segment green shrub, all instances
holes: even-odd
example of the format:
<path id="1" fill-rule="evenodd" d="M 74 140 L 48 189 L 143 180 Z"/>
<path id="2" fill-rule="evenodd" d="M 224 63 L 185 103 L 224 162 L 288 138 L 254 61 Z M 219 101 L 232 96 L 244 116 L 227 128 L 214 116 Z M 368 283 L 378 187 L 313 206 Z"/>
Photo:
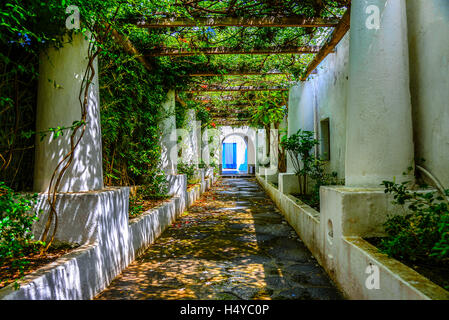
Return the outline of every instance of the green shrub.
<path id="1" fill-rule="evenodd" d="M 129 217 L 131 217 L 131 218 L 139 216 L 144 210 L 144 206 L 142 204 L 142 200 L 139 194 L 135 196 L 131 196 L 129 200 L 130 200 L 129 205 L 129 211 L 128 209 Z"/>
<path id="2" fill-rule="evenodd" d="M 440 264 L 449 262 L 449 209 L 447 199 L 432 192 L 422 193 L 414 192 L 407 189 L 407 181 L 401 184 L 397 184 L 393 182 L 384 181 L 385 193 L 393 194 L 394 198 L 393 204 L 400 205 L 409 210 L 403 215 L 396 215 L 388 219 L 384 225 L 387 237 L 383 239 L 380 244 L 380 249 L 389 255 L 400 259 L 404 259 L 410 261 L 417 261 Z M 446 196 L 449 195 L 449 190 L 446 190 Z"/>
<path id="3" fill-rule="evenodd" d="M 316 160 L 314 164 L 312 164 L 311 169 L 310 177 L 312 178 L 314 183 L 307 204 L 320 211 L 320 186 L 340 185 L 344 185 L 344 179 L 338 179 L 338 172 L 327 173 L 324 171 L 323 164 L 322 160 Z"/>
<path id="4" fill-rule="evenodd" d="M 180 174 L 184 174 L 186 175 L 188 184 L 193 184 L 197 182 L 197 173 L 196 166 L 193 164 L 184 163 L 183 161 L 179 162 L 177 166 L 178 172 Z"/>
<path id="5" fill-rule="evenodd" d="M 198 168 L 208 170 L 210 166 L 210 163 L 209 165 L 205 163 L 203 159 L 201 159 L 200 164 L 199 163 Z"/>
<path id="6" fill-rule="evenodd" d="M 319 141 L 314 138 L 314 132 L 310 131 L 304 131 L 300 128 L 297 132 L 289 137 L 283 136 L 281 142 L 281 146 L 290 154 L 295 171 L 295 173 L 298 177 L 299 188 L 301 195 L 305 195 L 308 193 L 307 188 L 308 183 L 307 178 L 317 170 L 316 165 L 319 160 L 316 156 L 312 154 L 312 150 L 315 145 L 319 144 Z"/>
<path id="7" fill-rule="evenodd" d="M 140 187 L 138 192 L 142 195 L 143 199 L 160 199 L 167 198 L 168 188 L 168 182 L 165 174 L 162 170 L 158 172 L 151 172 L 151 174 L 144 176 L 143 180 L 144 184 Z"/>
<path id="8" fill-rule="evenodd" d="M 326 173 L 323 167 L 324 163 L 321 159 L 312 152 L 314 147 L 319 144 L 318 140 L 314 138 L 314 132 L 310 131 L 304 131 L 300 128 L 297 132 L 289 137 L 283 136 L 281 144 L 286 151 L 290 154 L 295 171 L 295 173 L 298 177 L 300 193 L 298 196 L 306 203 L 317 210 L 320 210 L 320 196 L 319 191 L 321 186 L 328 185 L 342 185 L 344 180 L 338 179 L 336 172 Z M 309 193 L 308 186 L 308 178 L 312 178 L 313 183 L 312 189 Z"/>
<path id="9" fill-rule="evenodd" d="M 22 195 L 14 192 L 13 190 L 6 186 L 4 182 L 0 182 L 0 265 L 12 260 L 12 268 L 18 270 L 22 276 L 27 262 L 21 259 L 27 254 L 31 252 L 37 252 L 41 243 L 33 240 L 33 236 L 31 230 L 33 223 L 38 220 L 37 213 L 32 211 L 37 199 L 37 194 L 31 195 Z"/>

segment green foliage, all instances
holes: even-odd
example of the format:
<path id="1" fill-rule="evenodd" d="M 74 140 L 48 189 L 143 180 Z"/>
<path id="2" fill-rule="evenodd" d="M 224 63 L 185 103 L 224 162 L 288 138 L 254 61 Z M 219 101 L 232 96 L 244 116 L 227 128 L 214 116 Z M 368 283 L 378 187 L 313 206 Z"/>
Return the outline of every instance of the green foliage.
<path id="1" fill-rule="evenodd" d="M 204 128 L 209 128 L 212 121 L 212 118 L 208 109 L 204 106 L 200 104 L 197 104 L 196 111 L 196 117 L 197 121 L 201 121 L 201 127 Z"/>
<path id="2" fill-rule="evenodd" d="M 123 49 L 114 44 L 107 30 L 106 24 L 111 24 L 116 31 L 128 38 L 141 53 L 156 47 L 168 47 L 195 48 L 213 46 L 248 48 L 260 48 L 285 45 L 300 45 L 323 36 L 319 29 L 287 28 L 250 28 L 226 27 L 171 28 L 149 31 L 131 24 L 123 23 L 124 19 L 142 16 L 162 17 L 173 16 L 193 18 L 200 16 L 269 16 L 282 14 L 312 16 L 317 15 L 325 17 L 342 14 L 346 4 L 329 0 L 322 1 L 318 4 L 313 1 L 272 4 L 267 2 L 248 4 L 244 1 L 200 1 L 193 6 L 173 0 L 159 2 L 147 0 L 110 1 L 96 0 L 61 0 L 37 1 L 5 0 L 0 5 L 0 69 L 4 70 L 0 82 L 1 128 L 0 145 L 1 163 L 0 178 L 21 189 L 31 188 L 32 182 L 29 162 L 33 161 L 34 130 L 38 60 L 38 55 L 49 46 L 63 46 L 62 36 L 68 33 L 70 41 L 71 32 L 93 33 L 96 38 L 95 45 L 105 53 L 100 58 L 102 110 L 102 127 L 106 139 L 104 149 L 106 184 L 139 183 L 143 176 L 157 171 L 154 167 L 158 154 L 157 147 L 147 140 L 156 141 L 157 131 L 156 123 L 160 113 L 157 107 L 165 97 L 164 90 L 185 88 L 193 80 L 184 76 L 192 72 L 208 71 L 225 74 L 232 70 L 270 71 L 275 70 L 298 73 L 304 69 L 313 55 L 231 55 L 176 57 L 156 57 L 147 59 L 153 68 L 150 73 L 139 65 L 135 58 L 124 54 Z M 68 31 L 64 25 L 68 16 L 66 9 L 70 4 L 79 7 L 81 18 L 81 31 Z M 197 116 L 202 122 L 204 127 L 215 126 L 210 112 L 203 106 L 197 107 Z M 48 130 L 56 137 L 71 128 L 55 127 Z M 183 111 L 176 108 L 178 127 L 182 127 Z M 265 120 L 264 109 L 259 112 L 261 122 Z"/>
<path id="3" fill-rule="evenodd" d="M 102 100 L 101 111 L 105 181 L 106 185 L 146 185 L 146 190 L 152 190 L 156 198 L 164 194 L 165 182 L 160 165 L 161 152 L 160 143 L 161 130 L 159 125 L 165 117 L 169 116 L 162 107 L 167 98 L 167 92 L 171 89 L 179 90 L 185 88 L 190 80 L 186 77 L 180 77 L 180 75 L 189 72 L 192 66 L 172 62 L 163 57 L 153 62 L 153 70 L 149 72 L 133 57 L 129 56 L 111 39 L 107 39 L 103 45 L 105 49 L 100 57 L 100 95 Z M 154 45 L 160 41 L 160 37 L 156 34 L 149 37 L 138 28 L 130 27 L 124 28 L 119 31 L 127 33 L 131 31 L 132 41 L 140 46 Z M 188 109 L 196 107 L 192 100 L 183 105 L 176 100 L 176 119 L 178 128 L 183 127 Z"/>
<path id="4" fill-rule="evenodd" d="M 201 159 L 199 165 L 198 163 L 198 168 L 207 170 L 210 166 L 205 163 L 203 159 Z"/>
<path id="5" fill-rule="evenodd" d="M 139 195 L 135 195 L 137 196 L 130 196 L 129 201 L 129 206 L 128 213 L 130 218 L 136 217 L 140 215 L 143 212 L 144 208 L 142 200 L 142 197 Z"/>
<path id="6" fill-rule="evenodd" d="M 319 211 L 320 209 L 320 187 L 328 185 L 340 185 L 344 183 L 344 180 L 338 178 L 337 172 L 327 173 L 324 168 L 324 161 L 320 160 L 316 155 L 312 154 L 312 149 L 319 144 L 318 140 L 314 138 L 314 132 L 310 131 L 304 131 L 299 128 L 298 132 L 289 137 L 283 136 L 281 140 L 281 144 L 290 155 L 297 175 L 300 187 L 300 193 L 301 199 L 311 206 Z M 307 182 L 309 176 L 312 179 L 314 183 L 309 195 L 308 193 Z"/>
<path id="7" fill-rule="evenodd" d="M 191 164 L 180 161 L 177 166 L 178 172 L 178 174 L 185 174 L 187 178 L 187 183 L 189 184 L 193 184 L 199 182 L 197 176 L 197 170 L 195 164 Z"/>
<path id="8" fill-rule="evenodd" d="M 187 99 L 183 93 L 180 93 L 178 98 L 175 105 L 176 127 L 179 128 L 185 128 L 188 124 L 186 123 L 187 119 L 187 114 L 189 110 L 195 110 L 196 120 L 201 122 L 201 128 L 208 128 L 212 120 L 209 108 L 198 102 L 191 100 Z"/>
<path id="9" fill-rule="evenodd" d="M 289 137 L 285 136 L 282 138 L 281 143 L 282 147 L 290 154 L 295 170 L 295 172 L 298 178 L 300 189 L 300 194 L 304 195 L 307 194 L 307 177 L 311 175 L 318 177 L 323 175 L 320 162 L 318 158 L 311 154 L 312 148 L 320 142 L 314 138 L 314 132 L 310 131 L 305 131 L 300 128 L 297 132 Z"/>
<path id="10" fill-rule="evenodd" d="M 198 104 L 191 100 L 186 100 L 185 103 L 182 99 L 180 103 L 180 101 L 176 101 L 175 107 L 176 125 L 178 129 L 182 128 L 186 128 L 187 124 L 188 126 L 187 119 L 188 119 L 187 115 L 189 110 L 197 110 L 198 106 Z"/>
<path id="11" fill-rule="evenodd" d="M 150 174 L 145 176 L 143 180 L 143 186 L 139 189 L 144 199 L 163 199 L 167 197 L 168 188 L 168 184 L 166 176 L 164 172 L 160 170 L 160 172 Z"/>
<path id="12" fill-rule="evenodd" d="M 411 191 L 407 189 L 407 182 L 399 184 L 389 181 L 384 181 L 385 192 L 393 195 L 394 199 L 393 203 L 402 206 L 405 214 L 401 215 L 395 215 L 389 218 L 384 225 L 387 237 L 382 240 L 380 246 L 381 250 L 391 256 L 409 261 L 418 261 L 426 263 L 449 263 L 449 208 L 447 199 L 432 192 L 427 193 Z M 446 190 L 446 198 L 449 194 L 449 190 Z"/>
<path id="13" fill-rule="evenodd" d="M 33 237 L 31 233 L 31 229 L 34 222 L 38 220 L 37 213 L 31 212 L 37 200 L 37 194 L 31 195 L 23 195 L 16 193 L 11 189 L 5 185 L 5 183 L 0 181 L 0 266 L 8 260 L 13 259 L 12 268 L 18 270 L 21 275 L 27 262 L 20 259 L 31 251 L 37 251 L 39 246 L 39 242 L 33 241 Z"/>
<path id="14" fill-rule="evenodd" d="M 68 31 L 65 25 L 65 21 L 68 15 L 65 11 L 68 6 L 73 4 L 78 6 L 84 23 L 83 29 L 75 32 L 86 32 L 87 22 L 104 21 L 109 14 L 108 9 L 116 5 L 117 1 L 83 0 L 51 0 L 47 1 L 31 0 L 26 1 L 18 0 L 5 0 L 0 3 L 0 120 L 0 179 L 15 190 L 30 190 L 32 186 L 35 135 L 53 133 L 54 138 L 64 133 L 65 128 L 60 127 L 52 128 L 45 132 L 35 133 L 35 127 L 37 95 L 38 63 L 40 53 L 45 59 L 45 49 L 49 47 L 61 47 L 64 42 L 70 42 L 74 31 Z M 54 83 L 55 89 L 59 88 L 54 79 L 44 79 Z M 65 34 L 69 35 L 63 40 Z"/>
<path id="15" fill-rule="evenodd" d="M 181 104 L 180 102 L 176 101 L 175 107 L 176 125 L 177 128 L 184 128 L 186 124 L 187 118 L 187 113 L 189 109 L 190 108 L 186 105 L 188 104 Z"/>
<path id="16" fill-rule="evenodd" d="M 323 162 L 317 159 L 312 167 L 312 171 L 310 175 L 311 179 L 313 179 L 314 183 L 307 204 L 320 211 L 320 186 L 339 185 L 344 185 L 344 179 L 338 179 L 338 172 L 326 173 L 323 167 Z"/>
<path id="17" fill-rule="evenodd" d="M 250 124 L 254 127 L 258 128 L 259 127 L 268 128 L 269 130 L 271 124 L 274 124 L 276 128 L 282 120 L 283 120 L 287 113 L 287 101 L 286 96 L 284 92 L 270 91 L 265 92 L 261 91 L 262 92 L 252 93 L 247 95 L 247 102 L 251 105 L 250 112 L 252 115 L 250 120 Z"/>
<path id="18" fill-rule="evenodd" d="M 238 17 L 309 16 L 333 17 L 342 15 L 345 9 L 345 3 L 341 1 L 326 0 L 288 1 L 277 2 L 261 1 L 250 3 L 246 1 L 198 1 L 194 3 L 189 3 L 170 0 L 161 2 L 145 1 L 135 1 L 134 8 L 142 15 L 149 15 L 155 18 L 168 16 L 185 17 L 192 19 L 206 16 L 210 17 L 231 16 Z M 254 48 L 260 49 L 270 47 L 306 45 L 310 41 L 312 45 L 317 45 L 316 41 L 323 38 L 328 31 L 320 28 L 301 28 L 287 27 L 283 28 L 267 27 L 211 27 L 199 26 L 195 28 L 175 28 L 153 31 L 161 40 L 160 43 L 168 47 L 178 47 L 186 49 L 220 46 L 245 49 Z M 312 55 L 218 55 L 210 57 L 203 57 L 197 63 L 197 71 L 216 69 L 221 73 L 226 74 L 230 70 L 271 71 L 269 70 L 292 71 L 298 76 L 310 60 Z M 177 57 L 172 60 L 191 62 L 183 57 Z"/>
<path id="19" fill-rule="evenodd" d="M 129 208 L 128 212 L 130 217 L 137 217 L 145 211 L 145 207 L 144 205 L 146 200 L 155 200 L 166 199 L 170 197 L 166 193 L 166 181 L 164 176 L 163 178 L 164 182 L 159 182 L 164 185 L 165 189 L 163 194 L 157 194 L 158 190 L 155 190 L 149 182 L 143 185 L 138 187 L 135 195 L 130 196 L 129 203 Z M 156 184 L 158 187 L 160 185 Z"/>
<path id="20" fill-rule="evenodd" d="M 121 185 L 140 184 L 154 176 L 161 174 L 159 167 L 160 157 L 160 147 L 158 143 L 160 135 L 158 124 L 162 118 L 161 104 L 165 101 L 167 92 L 164 87 L 156 76 L 148 75 L 144 68 L 137 62 L 121 52 L 112 50 L 102 55 L 100 61 L 101 69 L 100 80 L 102 103 L 101 107 L 102 135 L 105 180 L 106 185 Z"/>

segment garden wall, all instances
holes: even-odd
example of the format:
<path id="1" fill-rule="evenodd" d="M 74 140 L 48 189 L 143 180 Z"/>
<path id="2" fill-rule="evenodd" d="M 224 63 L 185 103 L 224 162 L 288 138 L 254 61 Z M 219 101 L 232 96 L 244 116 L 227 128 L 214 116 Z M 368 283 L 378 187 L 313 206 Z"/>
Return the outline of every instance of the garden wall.
<path id="1" fill-rule="evenodd" d="M 130 221 L 128 217 L 129 187 L 109 188 L 105 190 L 85 193 L 72 193 L 59 195 L 60 199 L 58 210 L 60 222 L 56 239 L 62 241 L 69 241 L 82 245 L 75 250 L 25 277 L 19 290 L 14 290 L 12 284 L 0 290 L 0 299 L 7 300 L 32 300 L 91 299 L 107 287 L 109 283 L 141 253 L 160 236 L 162 232 L 176 220 L 186 207 L 191 205 L 200 195 L 202 190 L 209 188 L 215 180 L 213 176 L 202 181 L 200 185 L 189 191 L 184 188 L 178 188 L 173 197 L 169 202 L 150 210 L 141 216 Z M 186 178 L 184 174 L 171 177 L 171 183 L 178 186 L 186 186 Z M 40 235 L 46 217 L 42 217 L 40 223 L 34 226 L 35 235 Z M 38 207 L 44 209 L 47 205 L 44 195 L 41 193 Z"/>
<path id="2" fill-rule="evenodd" d="M 410 300 L 449 299 L 449 292 L 445 290 L 398 261 L 380 253 L 377 248 L 368 243 L 364 238 L 382 235 L 382 224 L 391 210 L 391 196 L 386 195 L 382 189 L 374 188 L 369 189 L 341 187 L 321 187 L 320 193 L 321 203 L 321 212 L 316 211 L 292 196 L 284 194 L 273 185 L 257 174 L 257 179 L 305 244 L 342 292 L 348 299 L 385 300 Z M 377 276 L 378 286 L 371 286 L 372 275 Z"/>

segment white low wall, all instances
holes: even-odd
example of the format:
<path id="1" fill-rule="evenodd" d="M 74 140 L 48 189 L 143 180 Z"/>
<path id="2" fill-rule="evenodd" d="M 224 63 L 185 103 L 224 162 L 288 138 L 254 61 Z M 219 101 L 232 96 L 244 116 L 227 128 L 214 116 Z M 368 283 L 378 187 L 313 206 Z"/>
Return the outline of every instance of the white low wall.
<path id="1" fill-rule="evenodd" d="M 298 177 L 296 174 L 292 173 L 279 173 L 278 179 L 279 191 L 285 194 L 298 193 L 299 193 L 299 182 Z"/>
<path id="2" fill-rule="evenodd" d="M 391 208 L 391 198 L 380 189 L 359 189 L 344 187 L 322 187 L 320 191 L 321 205 L 321 212 L 316 211 L 291 195 L 283 194 L 273 185 L 257 175 L 257 179 L 311 252 L 347 298 L 373 300 L 383 299 L 388 300 L 408 300 L 449 299 L 449 293 L 445 290 L 400 262 L 381 253 L 373 246 L 362 238 L 383 235 L 381 226 Z M 366 284 L 371 274 L 366 272 L 375 268 L 378 272 L 379 286 L 371 289 Z"/>
<path id="3" fill-rule="evenodd" d="M 59 227 L 56 240 L 81 244 L 81 247 L 28 275 L 20 282 L 21 288 L 17 291 L 10 285 L 0 290 L 0 300 L 59 300 L 63 299 L 78 300 L 91 299 L 107 287 L 112 280 L 152 243 L 160 236 L 163 231 L 175 221 L 186 208 L 199 198 L 201 187 L 197 186 L 191 190 L 178 190 L 176 195 L 168 202 L 150 210 L 144 214 L 130 221 L 128 217 L 129 187 L 111 188 L 105 190 L 93 192 L 60 194 L 58 204 Z M 45 217 L 42 217 L 40 222 L 33 227 L 37 236 L 44 227 Z M 185 185 L 186 179 L 184 175 L 178 175 L 171 178 L 176 180 L 178 185 Z M 47 205 L 44 194 L 41 194 L 38 206 L 45 209 Z M 211 186 L 214 178 L 204 180 L 204 190 Z"/>
<path id="4" fill-rule="evenodd" d="M 199 185 L 195 185 L 188 189 L 187 194 L 187 207 L 189 207 L 200 197 L 201 193 L 201 186 Z"/>

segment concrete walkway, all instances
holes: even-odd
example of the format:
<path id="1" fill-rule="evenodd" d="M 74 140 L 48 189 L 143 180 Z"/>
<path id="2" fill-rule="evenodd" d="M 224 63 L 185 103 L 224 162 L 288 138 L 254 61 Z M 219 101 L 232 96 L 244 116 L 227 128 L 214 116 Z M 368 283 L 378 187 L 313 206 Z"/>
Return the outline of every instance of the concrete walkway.
<path id="1" fill-rule="evenodd" d="M 283 218 L 275 206 L 254 179 L 242 179 L 220 179 L 213 188 L 205 194 L 142 255 L 119 276 L 96 299 L 106 300 L 121 299 L 298 299 L 310 299 L 321 300 L 342 298 L 323 270 Z"/>

